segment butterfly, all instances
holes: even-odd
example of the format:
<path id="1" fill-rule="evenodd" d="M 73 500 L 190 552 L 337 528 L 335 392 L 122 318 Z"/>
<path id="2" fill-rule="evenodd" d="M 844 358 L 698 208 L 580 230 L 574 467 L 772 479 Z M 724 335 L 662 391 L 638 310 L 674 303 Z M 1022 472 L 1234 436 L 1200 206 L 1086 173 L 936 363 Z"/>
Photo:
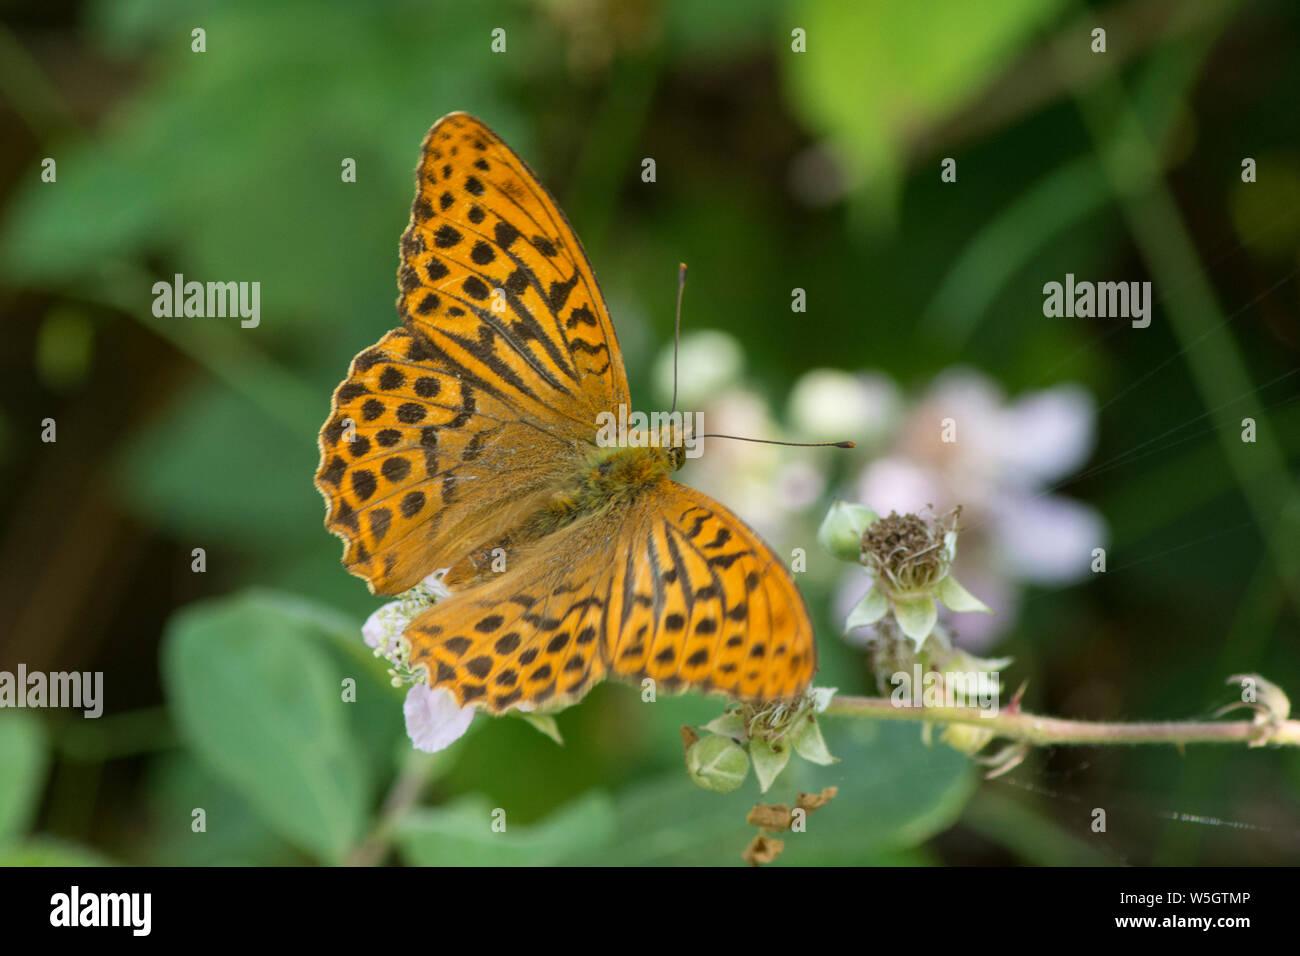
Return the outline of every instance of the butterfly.
<path id="1" fill-rule="evenodd" d="M 805 691 L 817 667 L 811 621 L 794 581 L 779 559 L 741 519 L 707 496 L 669 478 L 685 462 L 681 447 L 601 447 L 597 442 L 597 416 L 630 403 L 626 372 L 610 315 L 585 251 L 558 204 L 524 161 L 480 120 L 458 111 L 435 122 L 423 142 L 410 221 L 401 238 L 397 307 L 402 325 L 355 357 L 319 436 L 321 459 L 315 482 L 327 503 L 326 527 L 345 542 L 343 565 L 380 595 L 403 593 L 438 569 L 452 595 L 419 614 L 407 627 L 408 663 L 465 705 L 492 712 L 566 706 L 606 677 L 653 682 L 665 692 L 696 690 L 754 703 L 790 698 Z"/>

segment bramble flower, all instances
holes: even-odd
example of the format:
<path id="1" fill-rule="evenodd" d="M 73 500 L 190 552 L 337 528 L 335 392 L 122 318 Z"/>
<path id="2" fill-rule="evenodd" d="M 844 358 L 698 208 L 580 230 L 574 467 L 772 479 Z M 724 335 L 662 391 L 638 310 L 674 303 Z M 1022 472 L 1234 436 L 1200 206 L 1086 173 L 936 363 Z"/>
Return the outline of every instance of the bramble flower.
<path id="1" fill-rule="evenodd" d="M 994 380 L 969 367 L 944 370 L 917 399 L 906 400 L 889 375 L 871 370 L 815 369 L 795 381 L 782 417 L 762 397 L 743 386 L 744 352 L 725 332 L 700 331 L 682 337 L 678 407 L 703 410 L 708 431 L 767 439 L 854 440 L 859 451 L 848 453 L 706 439 L 704 457 L 692 461 L 685 481 L 727 504 L 781 552 L 803 545 L 809 535 L 808 511 L 847 464 L 849 496 L 884 512 L 914 513 L 929 504 L 940 510 L 963 505 L 963 546 L 956 573 L 998 613 L 969 618 L 962 624 L 961 643 L 976 649 L 987 646 L 1017 618 L 1024 584 L 1063 585 L 1089 573 L 1094 548 L 1106 546 L 1105 522 L 1091 506 L 1046 490 L 1085 462 L 1093 443 L 1095 404 L 1084 388 L 1066 383 L 1008 399 Z M 863 597 L 857 574 L 845 574 L 836 588 L 835 611 L 847 615 Z M 672 348 L 659 355 L 654 370 L 660 396 L 666 403 L 672 391 Z M 828 574 L 825 563 L 806 568 L 813 577 Z M 840 555 L 844 543 L 829 549 Z"/>
<path id="2" fill-rule="evenodd" d="M 869 372 L 851 373 L 833 369 L 815 369 L 800 377 L 792 389 L 787 408 L 792 431 L 805 441 L 833 441 L 852 440 L 870 451 L 894 428 L 901 408 L 901 399 L 893 382 L 882 374 Z"/>
<path id="3" fill-rule="evenodd" d="M 761 791 L 765 793 L 788 763 L 792 752 L 812 763 L 825 766 L 839 761 L 830 752 L 822 736 L 817 715 L 827 710 L 836 688 L 812 687 L 799 699 L 758 705 L 742 703 L 731 705 L 723 714 L 699 728 L 705 735 L 689 742 L 686 755 L 688 772 L 698 785 L 706 789 L 729 792 L 741 786 L 752 760 Z"/>
<path id="4" fill-rule="evenodd" d="M 430 753 L 443 750 L 465 734 L 474 716 L 474 707 L 459 707 L 453 694 L 445 688 L 432 689 L 425 683 L 415 683 L 409 690 L 403 706 L 407 733 L 416 749 Z"/>
<path id="5" fill-rule="evenodd" d="M 857 477 L 855 497 L 881 510 L 916 511 L 929 503 L 944 509 L 961 502 L 964 512 L 963 555 L 958 569 L 998 612 L 996 617 L 973 619 L 962 628 L 962 643 L 976 647 L 986 645 L 1016 618 L 1023 583 L 1061 585 L 1089 574 L 1093 548 L 1106 546 L 1106 529 L 1102 518 L 1090 506 L 1046 490 L 1083 464 L 1093 444 L 1095 403 L 1079 385 L 1062 384 L 1009 400 L 993 380 L 970 368 L 952 368 L 940 374 L 900 420 L 890 438 Z M 841 607 L 847 608 L 857 596 L 851 576 L 841 586 Z"/>
<path id="6" fill-rule="evenodd" d="M 431 753 L 443 750 L 465 734 L 474 716 L 474 707 L 460 707 L 451 693 L 446 688 L 433 689 L 428 686 L 424 672 L 409 666 L 409 642 L 402 636 L 412 620 L 439 600 L 450 595 L 442 579 L 447 569 L 442 569 L 372 613 L 363 626 L 362 635 L 367 645 L 373 648 L 376 656 L 384 658 L 392 665 L 389 670 L 394 687 L 411 684 L 403 706 L 407 733 L 416 749 Z"/>
<path id="7" fill-rule="evenodd" d="M 871 579 L 871 586 L 847 618 L 845 631 L 875 624 L 891 611 L 902 632 L 920 648 L 935 627 L 938 614 L 936 601 L 957 612 L 976 611 L 991 613 L 990 609 L 963 587 L 952 574 L 958 535 L 956 525 L 959 509 L 928 523 L 915 514 L 899 515 L 895 512 L 886 517 L 867 520 L 873 512 L 860 506 L 833 506 L 818 537 L 831 553 L 842 559 L 848 555 L 843 542 L 866 520 L 860 535 L 860 560 Z"/>
<path id="8" fill-rule="evenodd" d="M 388 657 L 391 650 L 396 649 L 403 633 L 411 621 L 430 606 L 450 594 L 442 579 L 448 569 L 442 569 L 430 575 L 414 587 L 398 596 L 396 600 L 385 604 L 372 613 L 362 627 L 362 632 L 365 643 L 376 651 L 376 656 Z"/>

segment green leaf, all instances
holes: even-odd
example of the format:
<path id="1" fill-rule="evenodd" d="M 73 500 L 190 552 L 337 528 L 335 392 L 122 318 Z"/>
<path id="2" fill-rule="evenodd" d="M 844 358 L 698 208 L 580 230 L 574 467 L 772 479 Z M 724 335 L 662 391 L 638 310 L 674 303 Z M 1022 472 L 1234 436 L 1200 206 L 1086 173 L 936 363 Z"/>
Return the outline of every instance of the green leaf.
<path id="1" fill-rule="evenodd" d="M 8 711 L 0 715 L 0 816 L 0 842 L 16 837 L 26 832 L 31 825 L 44 784 L 48 762 L 48 746 L 44 728 L 39 719 L 30 713 Z"/>
<path id="2" fill-rule="evenodd" d="M 306 528 L 319 523 L 322 506 L 318 497 L 304 492 L 302 475 L 308 475 L 307 492 L 319 452 L 246 398 L 212 382 L 202 382 L 179 394 L 168 409 L 124 443 L 114 467 L 114 483 L 141 519 L 208 548 L 209 554 L 219 544 L 235 545 L 251 551 L 282 550 Z M 258 462 L 279 461 L 280 468 L 263 468 Z M 239 446 L 241 454 L 232 460 L 228 449 Z M 255 486 L 258 494 L 249 495 L 248 487 Z"/>
<path id="3" fill-rule="evenodd" d="M 894 605 L 894 615 L 904 634 L 914 641 L 918 650 L 932 630 L 937 620 L 937 609 L 933 599 L 928 593 L 919 597 L 895 600 Z"/>
<path id="4" fill-rule="evenodd" d="M 512 712 L 559 745 L 563 746 L 564 742 L 554 715 L 548 714 L 527 713 L 518 711 Z"/>
<path id="5" fill-rule="evenodd" d="M 205 764 L 250 803 L 280 835 L 324 860 L 338 863 L 364 831 L 374 781 L 344 717 L 350 704 L 342 702 L 340 670 L 321 645 L 319 630 L 291 605 L 264 595 L 249 595 L 191 606 L 175 616 L 168 626 L 163 653 L 164 675 L 173 712 L 182 735 Z M 210 834 L 222 821 L 208 819 Z"/>
<path id="6" fill-rule="evenodd" d="M 993 613 L 992 609 L 972 594 L 957 581 L 951 573 L 943 578 L 939 583 L 936 590 L 936 595 L 943 604 L 953 611 L 958 612 L 972 612 Z"/>
<path id="7" fill-rule="evenodd" d="M 762 793 L 766 793 L 789 761 L 791 750 L 790 742 L 782 741 L 774 745 L 761 738 L 757 738 L 751 741 L 750 754 Z"/>
<path id="8" fill-rule="evenodd" d="M 88 847 L 58 838 L 46 836 L 37 836 L 24 842 L 0 846 L 0 867 L 74 867 L 113 866 L 114 862 Z"/>
<path id="9" fill-rule="evenodd" d="M 826 766 L 837 762 L 837 758 L 831 754 L 822 735 L 819 722 L 814 715 L 808 714 L 800 719 L 800 725 L 794 733 L 792 744 L 796 753 L 805 759 L 815 764 Z"/>
<path id="10" fill-rule="evenodd" d="M 419 866 L 534 866 L 561 864 L 578 855 L 594 852 L 609 842 L 614 832 L 615 818 L 611 798 L 595 790 L 562 807 L 536 824 L 514 825 L 503 808 L 494 808 L 482 795 L 467 796 L 446 806 L 412 812 L 396 828 L 396 844 L 407 863 Z M 500 819 L 503 811 L 506 830 L 499 832 L 493 829 L 494 820 Z"/>
<path id="11" fill-rule="evenodd" d="M 233 866 L 300 865 L 308 861 L 307 857 L 291 846 L 271 828 L 249 802 L 187 751 L 175 750 L 153 761 L 149 769 L 147 794 L 149 818 L 152 825 L 152 839 L 141 849 L 146 855 L 143 860 L 129 859 L 125 863 L 176 866 Z M 192 829 L 194 808 L 205 809 L 207 832 L 196 832 Z"/>
<path id="12" fill-rule="evenodd" d="M 856 628 L 874 624 L 887 613 L 889 606 L 888 601 L 881 589 L 874 582 L 870 588 L 861 600 L 850 613 L 845 623 L 845 633 Z"/>
<path id="13" fill-rule="evenodd" d="M 911 146 L 989 83 L 1057 14 L 1064 0 L 1004 0 L 991 4 L 971 3 L 967 0 L 929 0 L 925 3 L 846 3 L 841 0 L 794 0 L 786 21 L 807 30 L 807 54 L 791 54 L 789 30 L 783 36 L 780 57 L 790 102 L 817 134 L 829 137 L 846 166 L 849 179 L 863 184 L 859 198 L 865 201 L 865 211 L 886 219 L 894 204 L 905 158 Z"/>
<path id="14" fill-rule="evenodd" d="M 832 751 L 844 759 L 829 769 L 794 760 L 784 771 L 777 789 L 786 803 L 797 791 L 816 792 L 833 783 L 840 789 L 835 800 L 809 817 L 807 833 L 785 835 L 786 851 L 776 865 L 843 865 L 870 862 L 878 856 L 915 846 L 954 823 L 978 783 L 968 758 L 947 747 L 928 750 L 918 741 L 915 726 L 835 719 L 823 720 L 823 729 Z M 731 794 L 702 793 L 677 771 L 634 785 L 616 796 L 617 830 L 608 846 L 573 862 L 592 865 L 741 865 L 741 853 L 754 836 L 754 828 L 744 821 L 758 794 L 749 785 Z"/>

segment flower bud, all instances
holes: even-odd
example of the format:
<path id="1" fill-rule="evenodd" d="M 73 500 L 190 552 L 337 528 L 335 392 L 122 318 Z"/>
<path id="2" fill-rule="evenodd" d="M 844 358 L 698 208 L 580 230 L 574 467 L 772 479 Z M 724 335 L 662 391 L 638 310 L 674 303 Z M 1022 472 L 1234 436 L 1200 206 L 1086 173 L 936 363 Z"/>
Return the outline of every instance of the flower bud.
<path id="1" fill-rule="evenodd" d="M 940 737 L 941 742 L 967 755 L 974 755 L 985 747 L 995 737 L 995 732 L 990 729 L 961 724 L 948 724 Z"/>
<path id="2" fill-rule="evenodd" d="M 712 735 L 707 735 L 691 745 L 686 752 L 686 761 L 688 772 L 695 783 L 703 789 L 726 793 L 734 791 L 743 783 L 749 768 L 749 759 L 744 748 L 729 738 Z"/>
<path id="3" fill-rule="evenodd" d="M 837 559 L 854 563 L 861 563 L 863 534 L 871 524 L 879 519 L 879 515 L 868 506 L 835 500 L 818 530 L 818 541 L 824 549 Z"/>

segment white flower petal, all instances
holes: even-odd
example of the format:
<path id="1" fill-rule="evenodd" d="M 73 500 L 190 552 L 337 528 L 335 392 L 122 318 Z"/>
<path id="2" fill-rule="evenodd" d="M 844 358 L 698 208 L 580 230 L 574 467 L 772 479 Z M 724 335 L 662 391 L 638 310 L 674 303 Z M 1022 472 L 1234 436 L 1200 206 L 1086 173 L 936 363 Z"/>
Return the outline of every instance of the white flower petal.
<path id="1" fill-rule="evenodd" d="M 1007 482 L 1024 488 L 1034 488 L 1054 481 L 1074 471 L 1086 461 L 1093 447 L 1096 407 L 1093 397 L 1082 386 L 1067 384 L 1029 394 L 1002 411 L 999 424 L 999 438 L 996 451 Z"/>
<path id="2" fill-rule="evenodd" d="M 902 514 L 919 511 L 929 504 L 942 507 L 946 496 L 941 482 L 932 471 L 902 458 L 886 458 L 875 461 L 865 469 L 857 485 L 857 499 L 882 515 L 888 515 L 892 510 Z"/>
<path id="3" fill-rule="evenodd" d="M 678 409 L 693 410 L 699 408 L 738 380 L 744 364 L 743 351 L 737 340 L 727 333 L 715 330 L 696 330 L 683 335 L 679 341 L 677 367 Z M 653 374 L 657 392 L 667 401 L 673 393 L 673 348 L 669 345 L 657 356 Z"/>
<path id="4" fill-rule="evenodd" d="M 420 683 L 412 686 L 404 702 L 404 711 L 407 733 L 416 749 L 431 753 L 443 750 L 464 735 L 474 717 L 474 707 L 460 708 L 450 691 L 445 688 L 432 689 L 426 684 Z"/>
<path id="5" fill-rule="evenodd" d="M 399 600 L 383 604 L 368 617 L 362 628 L 362 635 L 366 644 L 372 648 L 381 649 L 389 647 L 404 631 L 411 618 L 407 612 L 407 601 Z"/>
<path id="6" fill-rule="evenodd" d="M 891 429 L 897 418 L 900 402 L 895 385 L 880 374 L 861 375 L 830 369 L 816 369 L 802 376 L 795 384 L 789 402 L 789 417 L 801 440 L 812 441 L 853 440 L 869 444 L 878 441 Z"/>
<path id="7" fill-rule="evenodd" d="M 449 597 L 451 593 L 444 582 L 444 577 L 451 568 L 442 568 L 434 572 L 425 578 L 421 583 L 431 594 L 431 595 L 439 600 Z"/>
<path id="8" fill-rule="evenodd" d="M 787 511 L 798 512 L 808 508 L 820 498 L 826 483 L 825 474 L 807 461 L 795 460 L 781 465 L 777 476 L 775 492 L 778 504 Z"/>
<path id="9" fill-rule="evenodd" d="M 1105 525 L 1098 512 L 1083 504 L 1058 495 L 1032 498 L 1013 497 L 1000 502 L 992 531 L 1002 560 L 1017 577 L 1040 583 L 1059 584 L 1079 579 L 1090 573 L 1093 549 L 1105 546 L 1107 534 Z"/>
<path id="10" fill-rule="evenodd" d="M 973 368 L 959 366 L 943 372 L 936 377 L 913 417 L 917 434 L 932 441 L 938 441 L 948 450 L 969 459 L 988 459 L 991 444 L 999 437 L 1004 395 L 998 383 Z M 942 443 L 941 423 L 950 417 L 956 425 L 955 442 Z"/>

